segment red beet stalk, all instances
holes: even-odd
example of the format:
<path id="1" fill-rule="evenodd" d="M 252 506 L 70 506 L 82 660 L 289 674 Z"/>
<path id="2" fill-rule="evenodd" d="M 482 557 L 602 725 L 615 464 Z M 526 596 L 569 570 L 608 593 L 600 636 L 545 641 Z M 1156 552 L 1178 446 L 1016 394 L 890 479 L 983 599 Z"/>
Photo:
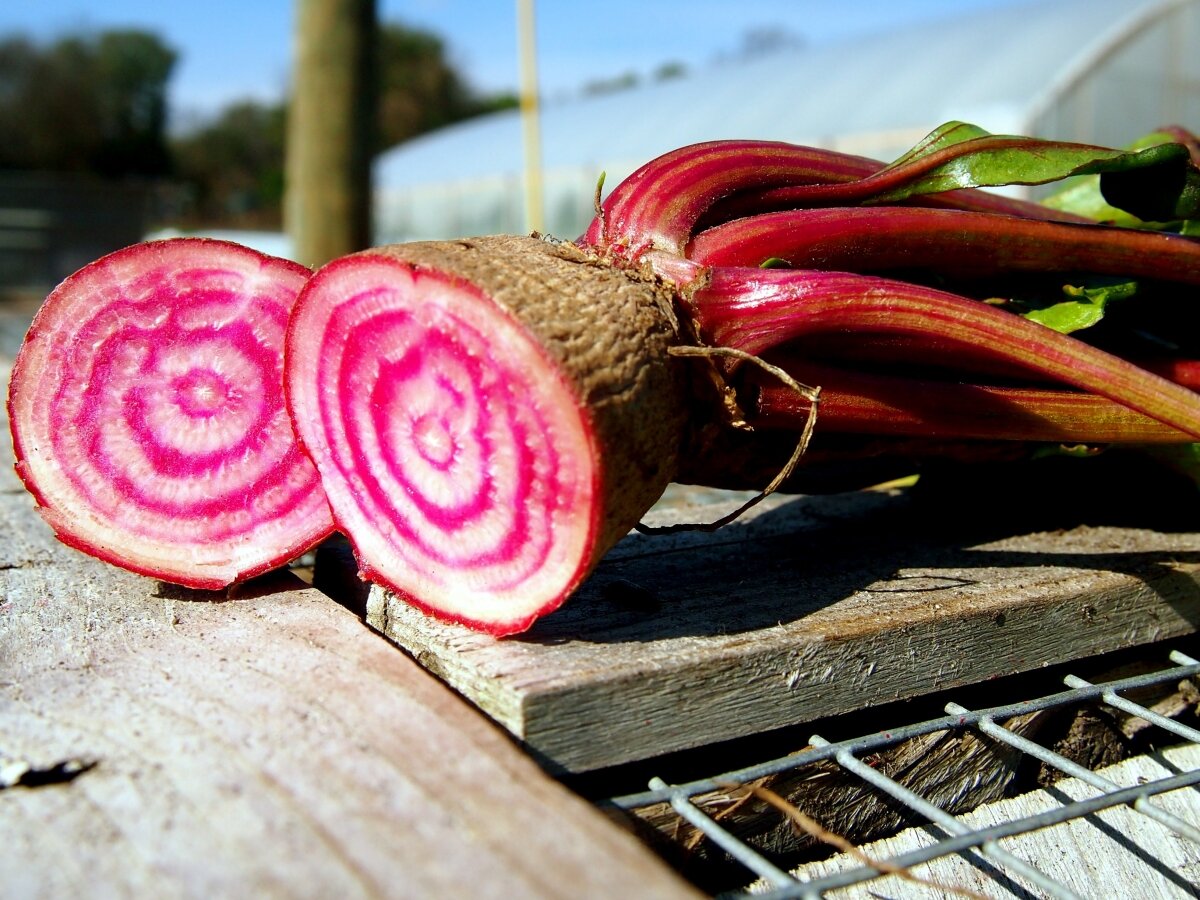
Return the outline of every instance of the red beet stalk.
<path id="1" fill-rule="evenodd" d="M 945 292 L 890 279 L 836 272 L 731 268 L 712 270 L 707 286 L 692 293 L 689 303 L 702 336 L 715 344 L 757 355 L 801 337 L 824 333 L 898 336 L 920 342 L 934 363 L 939 352 L 948 350 L 961 360 L 966 353 L 988 363 L 997 362 L 1116 401 L 1177 430 L 1200 438 L 1200 395 L 1111 354 L 1007 312 Z"/>
<path id="2" fill-rule="evenodd" d="M 758 266 L 766 259 L 778 259 L 795 269 L 817 268 L 858 272 L 906 269 L 921 269 L 954 276 L 985 277 L 1008 273 L 1073 272 L 1152 278 L 1168 273 L 1170 280 L 1185 284 L 1200 284 L 1200 243 L 1179 235 L 1086 224 L 1041 221 L 991 213 L 909 207 L 862 207 L 778 212 L 743 218 L 701 232 L 689 243 L 688 258 L 710 266 Z"/>
<path id="3" fill-rule="evenodd" d="M 616 189 L 583 240 L 596 247 L 643 258 L 680 290 L 702 340 L 757 355 L 801 337 L 812 348 L 827 334 L 835 347 L 855 334 L 868 349 L 882 337 L 925 355 L 927 361 L 983 371 L 1021 371 L 1030 378 L 1074 385 L 1162 423 L 1175 437 L 1200 434 L 1196 394 L 1083 342 L 968 299 L 908 283 L 846 274 L 842 271 L 917 269 L 962 277 L 1069 271 L 1160 278 L 1193 285 L 1200 276 L 1200 246 L 1185 237 L 1047 220 L 1059 214 L 965 190 L 951 190 L 931 198 L 922 196 L 966 183 L 997 183 L 996 161 L 1023 171 L 1013 182 L 1032 183 L 1079 172 L 1161 164 L 1186 165 L 1186 151 L 1177 146 L 1136 153 L 987 136 L 947 146 L 933 146 L 960 128 L 940 131 L 897 163 L 854 178 L 812 177 L 790 184 L 750 184 L 738 168 L 739 145 L 709 159 L 713 145 L 679 151 L 645 166 L 637 178 Z M 722 217 L 779 204 L 915 202 L 959 207 L 876 206 L 784 210 L 722 221 Z M 704 186 L 692 192 L 680 174 L 688 169 L 705 172 Z M 832 271 L 767 271 L 745 268 L 768 261 L 795 269 Z M 725 192 L 714 188 L 722 172 L 735 173 Z"/>
<path id="4" fill-rule="evenodd" d="M 332 520 L 315 468 L 298 448 L 283 403 L 281 354 L 288 313 L 310 273 L 304 267 L 223 241 L 176 239 L 137 245 L 102 258 L 68 278 L 52 292 L 36 316 L 13 368 L 8 405 L 18 473 L 37 500 L 40 513 L 63 542 L 130 570 L 196 588 L 220 588 L 281 565 L 312 547 L 332 531 Z"/>
<path id="5" fill-rule="evenodd" d="M 848 200 L 866 200 L 924 174 L 930 166 L 914 165 L 894 169 L 876 161 L 837 152 L 772 142 L 744 141 L 716 141 L 679 148 L 645 164 L 615 188 L 579 242 L 584 245 L 609 249 L 634 260 L 653 249 L 684 256 L 684 248 L 702 220 L 709 226 L 755 213 L 812 205 L 827 192 L 837 206 Z M 972 190 L 948 190 L 920 202 L 934 205 L 1044 219 L 1083 221 L 1078 217 L 1027 202 Z M 800 203 L 793 199 L 793 192 L 801 192 Z M 933 163 L 947 162 L 941 155 Z"/>
<path id="6" fill-rule="evenodd" d="M 1093 444 L 1126 443 L 1178 443 L 1192 440 L 1191 436 L 1111 400 L 1085 392 L 969 383 L 846 370 L 801 360 L 771 358 L 773 362 L 807 384 L 820 384 L 820 424 L 822 432 L 921 437 L 934 440 L 961 439 Z M 799 431 L 806 423 L 812 405 L 794 391 L 754 368 L 744 374 L 745 403 L 752 427 Z"/>
<path id="7" fill-rule="evenodd" d="M 716 203 L 742 192 L 799 184 L 849 182 L 880 170 L 882 163 L 846 154 L 774 142 L 748 141 L 721 141 L 693 145 L 675 150 L 647 163 L 621 183 L 603 205 L 603 215 L 595 219 L 580 241 L 584 245 L 611 248 L 634 260 L 652 248 L 680 254 L 697 222 Z"/>

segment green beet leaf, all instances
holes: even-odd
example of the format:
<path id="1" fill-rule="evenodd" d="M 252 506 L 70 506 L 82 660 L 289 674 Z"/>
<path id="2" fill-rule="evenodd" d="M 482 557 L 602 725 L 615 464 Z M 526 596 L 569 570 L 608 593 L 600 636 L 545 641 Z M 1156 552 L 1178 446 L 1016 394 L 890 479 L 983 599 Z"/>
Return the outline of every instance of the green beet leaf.
<path id="1" fill-rule="evenodd" d="M 1106 202 L 1145 221 L 1162 222 L 1191 219 L 1200 214 L 1200 172 L 1191 161 L 1190 151 L 1183 144 L 1160 144 L 1136 153 L 1148 163 L 1142 166 L 1100 172 L 1100 190 Z"/>
<path id="2" fill-rule="evenodd" d="M 1075 178 L 1042 201 L 1047 207 L 1088 217 L 1104 223 L 1125 227 L 1160 230 L 1175 230 L 1191 237 L 1200 233 L 1200 225 L 1191 221 L 1197 214 L 1197 189 L 1194 163 L 1189 167 L 1179 148 L 1194 140 L 1189 133 L 1177 127 L 1148 133 L 1127 146 L 1129 151 L 1141 151 L 1167 145 L 1171 146 L 1161 163 L 1136 172 L 1124 172 L 1120 176 L 1092 174 Z"/>
<path id="3" fill-rule="evenodd" d="M 990 133 L 978 126 L 958 121 L 951 121 L 941 125 L 923 138 L 913 147 L 886 167 L 884 171 L 899 168 L 937 152 L 973 139 L 991 137 Z"/>
<path id="4" fill-rule="evenodd" d="M 1108 302 L 1127 299 L 1137 294 L 1138 286 L 1136 282 L 1121 282 L 1096 286 L 1082 286 L 1064 285 L 1062 290 L 1067 299 L 1024 312 L 1025 317 L 1061 333 L 1067 334 L 1093 326 L 1103 318 Z"/>
<path id="5" fill-rule="evenodd" d="M 1100 190 L 1100 175 L 1089 175 L 1072 179 L 1058 190 L 1040 201 L 1044 205 L 1053 209 L 1093 219 L 1100 223 L 1129 228 L 1162 230 L 1167 224 L 1146 222 L 1131 214 L 1109 205 Z"/>
<path id="6" fill-rule="evenodd" d="M 1104 175 L 1101 188 L 1106 201 L 1141 218 L 1187 219 L 1200 210 L 1200 171 L 1192 164 L 1188 148 L 1181 143 L 1160 143 L 1140 149 L 1125 150 L 1017 136 L 993 135 L 966 123 L 952 122 L 942 125 L 873 179 L 888 185 L 870 197 L 872 203 L 896 202 L 915 196 L 964 188 L 1046 184 L 1079 175 Z"/>

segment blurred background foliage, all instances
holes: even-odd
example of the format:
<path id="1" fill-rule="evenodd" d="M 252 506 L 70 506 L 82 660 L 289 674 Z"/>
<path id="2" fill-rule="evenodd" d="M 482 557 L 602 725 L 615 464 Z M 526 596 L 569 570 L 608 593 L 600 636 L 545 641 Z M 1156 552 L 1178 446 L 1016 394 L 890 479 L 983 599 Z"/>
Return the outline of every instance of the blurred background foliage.
<path id="1" fill-rule="evenodd" d="M 0 167 L 68 172 L 91 172 L 108 177 L 165 175 L 172 167 L 166 136 L 167 114 L 166 87 L 177 58 L 176 53 L 151 34 L 139 31 L 114 31 L 88 36 L 69 36 L 42 47 L 19 35 L 0 40 L 0 148 Z"/>
<path id="2" fill-rule="evenodd" d="M 226 106 L 214 118 L 174 130 L 167 89 L 179 54 L 153 33 L 136 29 L 69 35 L 40 44 L 18 33 L 0 39 L 0 172 L 69 173 L 113 181 L 153 183 L 163 186 L 172 223 L 187 228 L 237 228 L 278 229 L 281 225 L 287 104 L 245 100 Z M 476 93 L 451 61 L 442 38 L 395 22 L 379 24 L 375 62 L 376 152 L 430 130 L 483 113 L 517 105 L 517 97 Z"/>

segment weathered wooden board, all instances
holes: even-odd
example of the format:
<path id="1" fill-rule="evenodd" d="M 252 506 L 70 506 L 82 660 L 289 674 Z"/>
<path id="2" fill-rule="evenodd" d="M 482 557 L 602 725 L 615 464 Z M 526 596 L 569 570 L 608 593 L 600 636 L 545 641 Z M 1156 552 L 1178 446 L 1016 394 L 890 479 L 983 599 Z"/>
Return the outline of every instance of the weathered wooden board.
<path id="1" fill-rule="evenodd" d="M 1002 840 L 1001 846 L 1079 896 L 1099 900 L 1111 898 L 1191 898 L 1200 893 L 1200 847 L 1128 807 L 1121 806 L 1048 828 Z M 1021 881 L 996 876 L 997 868 L 973 854 L 946 856 L 912 870 L 920 878 L 958 889 L 958 893 L 945 892 L 894 875 L 826 894 L 831 898 L 877 896 L 892 898 L 921 898 L 962 896 L 965 890 L 994 899 L 1030 897 Z M 959 819 L 972 829 L 982 829 L 1060 807 L 1065 802 L 1096 796 L 1097 790 L 1073 778 L 1046 789 L 986 805 Z M 1190 745 L 1166 750 L 1160 759 L 1141 755 L 1101 771 L 1103 775 L 1124 788 L 1200 768 L 1200 747 Z M 934 843 L 929 832 L 913 827 L 891 838 L 860 848 L 870 859 L 883 860 Z M 1193 789 L 1183 789 L 1156 796 L 1150 803 L 1190 823 L 1200 822 L 1200 794 Z M 795 872 L 804 882 L 863 865 L 847 853 L 801 867 Z"/>
<path id="2" fill-rule="evenodd" d="M 7 898 L 119 897 L 684 897 L 696 894 L 637 841 L 545 774 L 511 739 L 346 610 L 287 575 L 258 583 L 228 599 L 177 589 L 94 562 L 56 543 L 6 465 L 0 465 L 0 893 Z"/>
<path id="3" fill-rule="evenodd" d="M 554 765 L 581 771 L 766 730 L 1195 631 L 1200 619 L 1200 533 L 1173 530 L 1151 511 L 1059 506 L 1052 495 L 1011 496 L 1005 488 L 992 496 L 896 490 L 816 497 L 770 498 L 749 517 L 713 534 L 690 533 L 667 538 L 632 535 L 616 548 L 576 597 L 525 635 L 500 641 L 431 620 L 380 589 L 371 591 L 367 619 Z M 672 519 L 717 518 L 714 510 L 666 506 L 654 515 Z"/>

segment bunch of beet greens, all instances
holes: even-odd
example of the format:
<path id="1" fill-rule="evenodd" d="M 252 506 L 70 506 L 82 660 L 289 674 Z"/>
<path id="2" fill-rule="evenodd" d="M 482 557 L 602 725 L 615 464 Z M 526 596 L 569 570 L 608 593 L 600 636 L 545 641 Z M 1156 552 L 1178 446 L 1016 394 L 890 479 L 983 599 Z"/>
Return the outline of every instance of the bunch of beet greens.
<path id="1" fill-rule="evenodd" d="M 892 164 L 784 144 L 728 140 L 682 148 L 650 162 L 615 189 L 579 242 L 501 236 L 383 247 L 335 260 L 314 274 L 228 243 L 186 239 L 138 245 L 98 261 L 59 285 L 38 315 L 14 367 L 9 405 L 19 471 L 61 539 L 133 570 L 197 587 L 219 587 L 279 565 L 339 528 L 353 540 L 362 573 L 437 616 L 501 635 L 519 631 L 561 604 L 674 479 L 719 486 L 830 489 L 943 455 L 1023 458 L 1061 445 L 1170 447 L 1186 461 L 1200 438 L 1200 375 L 1191 292 L 1200 281 L 1200 245 L 1187 236 L 1200 205 L 1200 176 L 1191 135 L 1171 128 L 1125 151 L 991 134 L 950 122 Z M 1043 205 L 971 189 L 1056 181 L 1080 175 Z"/>

